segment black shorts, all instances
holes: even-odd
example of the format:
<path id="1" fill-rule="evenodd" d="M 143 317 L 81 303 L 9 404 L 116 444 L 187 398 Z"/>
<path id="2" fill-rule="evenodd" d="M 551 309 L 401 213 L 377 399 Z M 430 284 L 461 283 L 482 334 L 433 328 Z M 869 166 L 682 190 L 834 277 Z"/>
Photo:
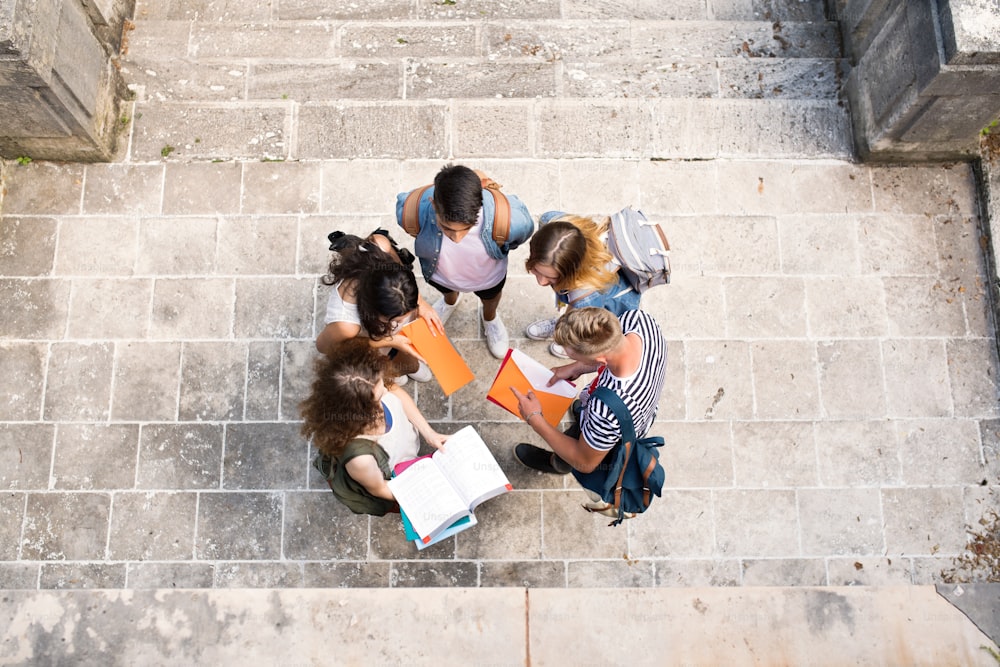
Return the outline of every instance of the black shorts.
<path id="1" fill-rule="evenodd" d="M 501 293 L 506 281 L 506 274 L 501 281 L 493 287 L 482 290 L 474 291 L 474 294 L 482 300 L 487 301 L 495 298 Z M 443 294 L 447 294 L 457 291 L 453 289 L 445 287 L 425 277 L 425 282 L 436 289 Z"/>

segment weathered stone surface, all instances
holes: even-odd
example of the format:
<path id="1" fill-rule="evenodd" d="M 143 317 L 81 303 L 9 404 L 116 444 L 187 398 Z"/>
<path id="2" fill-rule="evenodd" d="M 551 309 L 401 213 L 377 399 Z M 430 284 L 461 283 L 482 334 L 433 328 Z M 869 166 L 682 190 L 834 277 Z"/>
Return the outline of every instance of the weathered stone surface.
<path id="1" fill-rule="evenodd" d="M 979 130 L 995 118 L 1000 107 L 993 83 L 1000 73 L 1000 9 L 976 0 L 959 0 L 941 5 L 921 0 L 903 5 L 882 2 L 856 3 L 838 9 L 845 25 L 845 40 L 855 67 L 846 80 L 846 94 L 851 103 L 857 144 L 862 158 L 887 161 L 908 161 L 966 159 L 977 156 Z"/>

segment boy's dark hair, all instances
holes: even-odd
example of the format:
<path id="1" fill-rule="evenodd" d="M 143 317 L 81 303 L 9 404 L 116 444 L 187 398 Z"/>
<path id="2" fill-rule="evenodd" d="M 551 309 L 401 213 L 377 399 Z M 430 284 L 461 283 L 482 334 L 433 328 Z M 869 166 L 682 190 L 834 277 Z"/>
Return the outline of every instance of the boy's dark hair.
<path id="1" fill-rule="evenodd" d="M 483 205 L 482 182 L 479 176 L 471 169 L 462 165 L 449 165 L 442 168 L 435 177 L 433 198 L 436 211 L 439 217 L 448 222 L 457 222 L 473 225 L 477 222 L 478 214 Z"/>

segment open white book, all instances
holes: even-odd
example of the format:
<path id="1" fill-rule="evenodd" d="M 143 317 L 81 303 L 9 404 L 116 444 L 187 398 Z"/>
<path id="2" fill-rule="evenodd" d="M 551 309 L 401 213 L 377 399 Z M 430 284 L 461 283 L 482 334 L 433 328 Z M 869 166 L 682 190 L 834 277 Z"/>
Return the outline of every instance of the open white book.
<path id="1" fill-rule="evenodd" d="M 444 448 L 411 464 L 387 482 L 396 499 L 421 541 L 427 543 L 462 517 L 471 515 L 476 506 L 489 499 L 511 490 L 512 486 L 483 440 L 472 426 L 466 426 L 448 438 Z"/>

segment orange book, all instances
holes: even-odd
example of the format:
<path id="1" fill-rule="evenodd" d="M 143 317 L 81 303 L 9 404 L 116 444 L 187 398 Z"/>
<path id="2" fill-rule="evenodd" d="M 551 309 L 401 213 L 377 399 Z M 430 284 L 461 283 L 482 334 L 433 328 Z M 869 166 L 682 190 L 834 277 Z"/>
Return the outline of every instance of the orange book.
<path id="1" fill-rule="evenodd" d="M 446 396 L 450 395 L 473 380 L 474 376 L 470 368 L 454 347 L 446 335 L 433 335 L 424 319 L 420 318 L 402 328 L 401 333 L 410 339 L 415 349 L 423 356 Z"/>
<path id="2" fill-rule="evenodd" d="M 523 394 L 533 391 L 537 399 L 541 402 L 542 416 L 551 426 L 556 427 L 576 397 L 577 389 L 571 382 L 561 380 L 550 387 L 546 385 L 553 373 L 540 363 L 519 350 L 511 349 L 507 354 L 487 395 L 487 399 L 514 414 L 519 416 L 517 399 L 511 390 L 512 386 Z"/>

